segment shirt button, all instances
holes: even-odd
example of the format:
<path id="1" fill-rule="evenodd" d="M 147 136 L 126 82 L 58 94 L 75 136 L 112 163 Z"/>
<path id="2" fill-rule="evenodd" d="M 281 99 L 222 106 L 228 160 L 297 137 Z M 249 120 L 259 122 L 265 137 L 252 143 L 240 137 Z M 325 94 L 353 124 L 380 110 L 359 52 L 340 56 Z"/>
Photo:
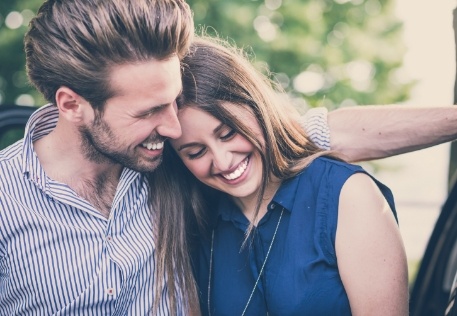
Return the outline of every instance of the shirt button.
<path id="1" fill-rule="evenodd" d="M 107 288 L 106 290 L 106 294 L 111 296 L 112 295 L 116 294 L 115 293 L 115 292 L 114 288 Z"/>
<path id="2" fill-rule="evenodd" d="M 110 242 L 112 241 L 112 237 L 108 235 L 106 238 L 107 241 Z"/>
<path id="3" fill-rule="evenodd" d="M 275 207 L 275 204 L 273 203 L 271 205 L 270 203 L 270 208 L 272 211 Z"/>

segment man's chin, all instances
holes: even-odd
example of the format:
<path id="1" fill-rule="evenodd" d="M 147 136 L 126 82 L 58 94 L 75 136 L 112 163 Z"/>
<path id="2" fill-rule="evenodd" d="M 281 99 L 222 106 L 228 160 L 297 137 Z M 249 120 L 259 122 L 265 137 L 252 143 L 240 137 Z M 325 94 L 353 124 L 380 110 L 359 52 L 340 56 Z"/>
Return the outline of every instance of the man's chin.
<path id="1" fill-rule="evenodd" d="M 162 155 L 157 157 L 156 157 L 152 160 L 145 161 L 141 163 L 136 164 L 132 166 L 126 166 L 129 168 L 135 171 L 143 173 L 150 172 L 152 172 L 157 169 L 157 167 L 161 164 L 162 160 Z"/>

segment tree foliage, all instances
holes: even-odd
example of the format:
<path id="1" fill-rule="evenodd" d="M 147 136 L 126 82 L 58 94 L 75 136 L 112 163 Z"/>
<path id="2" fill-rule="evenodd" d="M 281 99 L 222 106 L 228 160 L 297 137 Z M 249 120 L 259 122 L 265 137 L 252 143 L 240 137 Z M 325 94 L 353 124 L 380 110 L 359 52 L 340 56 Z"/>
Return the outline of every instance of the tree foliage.
<path id="1" fill-rule="evenodd" d="M 401 25 L 393 13 L 393 0 L 187 0 L 193 10 L 197 31 L 206 27 L 208 32 L 233 41 L 239 46 L 245 48 L 251 54 L 253 62 L 262 69 L 267 65 L 275 77 L 302 107 L 324 105 L 331 109 L 340 106 L 356 104 L 384 104 L 401 102 L 407 98 L 412 83 L 403 81 L 398 70 L 401 65 L 404 51 L 401 38 Z M 34 89 L 27 83 L 25 72 L 25 56 L 23 50 L 23 37 L 29 20 L 43 0 L 10 0 L 0 2 L 0 78 L 0 103 L 34 103 L 38 105 L 44 101 Z M 13 18 L 22 19 L 19 27 Z"/>
<path id="2" fill-rule="evenodd" d="M 253 61 L 260 66 L 267 64 L 276 78 L 300 102 L 305 102 L 310 106 L 324 105 L 331 109 L 342 105 L 361 104 L 384 104 L 401 102 L 408 98 L 411 83 L 403 81 L 399 72 L 404 52 L 401 35 L 402 26 L 393 13 L 393 0 L 301 0 L 188 0 L 194 12 L 196 26 L 233 41 L 253 54 Z"/>
<path id="3" fill-rule="evenodd" d="M 25 69 L 25 55 L 23 47 L 23 40 L 27 27 L 28 23 L 43 1 L 41 0 L 10 0 L 6 1 L 0 1 L 0 96 L 0 104 L 21 104 L 30 105 L 43 103 L 44 101 L 32 86 L 28 82 Z"/>

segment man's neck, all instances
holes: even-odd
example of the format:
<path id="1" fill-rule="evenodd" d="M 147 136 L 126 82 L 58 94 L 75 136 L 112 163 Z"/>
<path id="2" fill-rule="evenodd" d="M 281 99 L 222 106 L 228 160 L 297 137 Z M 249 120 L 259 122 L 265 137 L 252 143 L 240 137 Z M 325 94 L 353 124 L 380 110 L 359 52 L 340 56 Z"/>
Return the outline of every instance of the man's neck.
<path id="1" fill-rule="evenodd" d="M 63 134 L 59 129 L 59 124 L 56 129 L 49 134 L 34 142 L 34 149 L 42 167 L 49 178 L 67 185 L 79 195 L 90 203 L 102 214 L 106 217 L 108 217 L 123 167 L 121 165 L 107 162 L 103 163 L 98 163 L 88 160 L 84 155 L 80 147 L 81 143 L 77 132 L 65 130 Z"/>

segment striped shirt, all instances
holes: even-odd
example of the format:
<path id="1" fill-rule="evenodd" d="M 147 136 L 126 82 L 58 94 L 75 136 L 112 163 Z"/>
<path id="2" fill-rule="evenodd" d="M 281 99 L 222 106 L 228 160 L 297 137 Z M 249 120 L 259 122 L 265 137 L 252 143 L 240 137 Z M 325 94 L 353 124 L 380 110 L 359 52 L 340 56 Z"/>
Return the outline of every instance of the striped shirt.
<path id="1" fill-rule="evenodd" d="M 151 315 L 154 296 L 155 247 L 147 199 L 149 187 L 140 173 L 127 169 L 123 170 L 112 205 L 109 219 L 104 218 L 93 206 L 79 196 L 68 186 L 48 178 L 40 164 L 33 148 L 33 142 L 47 134 L 55 127 L 58 116 L 57 109 L 53 105 L 41 107 L 33 114 L 27 125 L 24 139 L 14 144 L 0 152 L 0 315 Z M 167 291 L 165 286 L 157 315 L 169 315 Z M 179 313 L 183 315 L 182 304 L 178 302 Z"/>
<path id="2" fill-rule="evenodd" d="M 300 122 L 302 126 L 306 132 L 309 138 L 320 148 L 326 150 L 330 150 L 330 131 L 327 120 L 327 116 L 328 112 L 327 108 L 323 107 L 315 107 L 317 108 L 312 108 L 307 111 L 303 117 L 302 115 Z"/>

